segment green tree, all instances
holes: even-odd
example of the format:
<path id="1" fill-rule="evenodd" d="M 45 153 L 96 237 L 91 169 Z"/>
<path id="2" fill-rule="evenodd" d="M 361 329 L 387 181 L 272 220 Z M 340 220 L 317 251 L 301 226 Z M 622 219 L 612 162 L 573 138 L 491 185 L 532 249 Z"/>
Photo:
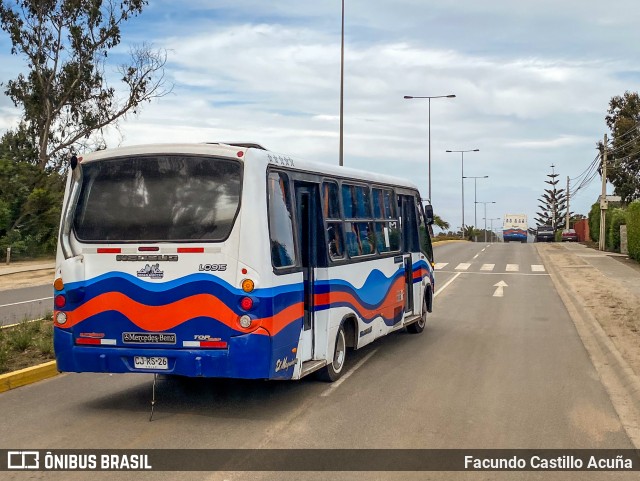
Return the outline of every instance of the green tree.
<path id="1" fill-rule="evenodd" d="M 631 257 L 640 262 L 640 199 L 630 203 L 627 209 L 627 225 L 628 247 L 630 257 Z"/>
<path id="2" fill-rule="evenodd" d="M 566 208 L 566 194 L 564 190 L 557 188 L 559 174 L 555 174 L 554 165 L 552 165 L 552 173 L 546 176 L 550 179 L 544 182 L 550 185 L 550 189 L 545 189 L 542 197 L 538 199 L 540 203 L 539 210 L 535 219 L 538 225 L 547 225 L 552 227 L 554 231 L 564 228 Z"/>
<path id="3" fill-rule="evenodd" d="M 615 194 L 620 195 L 625 204 L 640 198 L 640 132 L 638 128 L 640 121 L 640 98 L 637 92 L 626 91 L 623 96 L 615 96 L 610 100 L 606 118 L 606 122 L 611 132 L 611 145 L 607 161 L 607 179 L 615 186 Z M 597 146 L 602 152 L 602 141 Z"/>
<path id="4" fill-rule="evenodd" d="M 17 258 L 51 254 L 55 252 L 64 185 L 64 177 L 56 171 L 45 172 L 32 163 L 0 157 L 0 249 L 4 251 L 8 246 L 12 247 L 12 256 Z"/>
<path id="5" fill-rule="evenodd" d="M 148 0 L 17 0 L 12 2 L 0 0 L 0 28 L 7 32 L 12 43 L 12 53 L 25 57 L 27 72 L 4 84 L 5 92 L 22 111 L 22 121 L 16 132 L 11 134 L 14 140 L 23 142 L 38 155 L 31 160 L 43 171 L 47 166 L 59 169 L 70 150 L 81 151 L 88 147 L 104 146 L 103 128 L 116 125 L 130 112 L 135 114 L 143 103 L 166 94 L 171 90 L 165 88 L 164 73 L 166 53 L 152 50 L 146 45 L 132 48 L 130 61 L 120 66 L 118 72 L 125 91 L 124 96 L 109 84 L 105 67 L 109 52 L 121 42 L 121 27 L 124 22 L 140 14 Z"/>
<path id="6" fill-rule="evenodd" d="M 445 231 L 449 229 L 450 228 L 450 224 L 437 215 L 434 215 L 434 225 L 435 225 L 443 231 Z"/>

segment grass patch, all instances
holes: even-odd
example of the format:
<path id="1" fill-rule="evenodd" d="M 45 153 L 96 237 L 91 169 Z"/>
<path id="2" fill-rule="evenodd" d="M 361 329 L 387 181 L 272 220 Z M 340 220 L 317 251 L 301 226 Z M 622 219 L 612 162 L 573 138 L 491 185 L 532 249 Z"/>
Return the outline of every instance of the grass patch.
<path id="1" fill-rule="evenodd" d="M 50 315 L 43 319 L 34 321 L 24 321 L 14 326 L 0 329 L 0 374 L 37 365 L 54 359 L 53 342 L 53 324 Z"/>

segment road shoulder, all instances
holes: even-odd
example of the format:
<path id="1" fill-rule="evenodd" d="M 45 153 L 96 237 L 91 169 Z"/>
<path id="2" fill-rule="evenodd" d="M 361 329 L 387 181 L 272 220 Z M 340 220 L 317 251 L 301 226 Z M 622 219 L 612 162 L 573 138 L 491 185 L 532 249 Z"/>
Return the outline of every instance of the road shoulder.
<path id="1" fill-rule="evenodd" d="M 637 299 L 624 285 L 614 278 L 606 276 L 599 270 L 559 244 L 537 245 L 536 247 L 554 284 L 574 323 L 583 343 L 602 382 L 608 392 L 613 405 L 628 436 L 636 448 L 640 449 L 640 344 L 637 326 L 640 304 Z"/>

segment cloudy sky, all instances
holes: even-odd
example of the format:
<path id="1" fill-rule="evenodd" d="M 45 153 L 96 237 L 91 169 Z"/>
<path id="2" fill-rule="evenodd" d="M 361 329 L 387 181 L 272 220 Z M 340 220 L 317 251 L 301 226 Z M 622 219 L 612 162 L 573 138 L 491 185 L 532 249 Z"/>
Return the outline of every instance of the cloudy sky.
<path id="1" fill-rule="evenodd" d="M 455 228 L 461 225 L 461 155 L 446 150 L 480 149 L 464 155 L 464 176 L 490 176 L 476 181 L 478 202 L 497 202 L 487 206 L 487 218 L 503 218 L 505 213 L 527 213 L 531 227 L 552 164 L 564 188 L 567 176 L 577 178 L 596 156 L 595 145 L 607 130 L 604 119 L 610 97 L 640 88 L 640 57 L 637 0 L 613 0 L 604 3 L 591 0 L 345 0 L 345 77 L 344 132 L 345 166 L 410 178 L 428 195 L 428 101 L 403 99 L 403 95 L 424 96 L 455 94 L 456 98 L 431 101 L 432 199 L 435 211 Z M 126 26 L 120 51 L 127 51 L 130 44 L 149 42 L 168 51 L 167 76 L 174 85 L 173 93 L 144 107 L 141 113 L 122 124 L 121 132 L 110 135 L 110 146 L 156 142 L 255 141 L 270 149 L 309 160 L 338 164 L 341 1 L 191 0 L 187 2 L 151 0 L 144 13 Z M 0 80 L 7 81 L 23 68 L 22 59 L 11 55 L 7 36 L 0 33 Z M 572 211 L 585 214 L 601 190 L 598 177 L 572 199 Z M 6 97 L 0 93 L 0 133 L 16 125 L 18 113 Z M 465 180 L 465 224 L 474 224 L 474 179 Z M 476 223 L 483 225 L 484 207 L 479 204 Z"/>

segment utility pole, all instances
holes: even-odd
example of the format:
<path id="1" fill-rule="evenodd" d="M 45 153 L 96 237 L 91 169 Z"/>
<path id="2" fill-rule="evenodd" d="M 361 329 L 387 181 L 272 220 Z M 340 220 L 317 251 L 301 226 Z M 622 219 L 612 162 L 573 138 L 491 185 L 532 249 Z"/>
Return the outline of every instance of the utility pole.
<path id="1" fill-rule="evenodd" d="M 565 230 L 570 228 L 570 180 L 568 175 L 567 177 L 567 182 L 566 195 L 567 201 L 565 226 Z"/>
<path id="2" fill-rule="evenodd" d="M 604 139 L 601 167 L 602 175 L 602 188 L 600 200 L 600 218 L 599 241 L 599 250 L 604 251 L 605 249 L 605 238 L 606 232 L 605 228 L 606 218 L 606 211 L 608 207 L 606 196 L 606 188 L 607 176 L 606 172 L 607 162 L 607 135 L 605 132 Z"/>

